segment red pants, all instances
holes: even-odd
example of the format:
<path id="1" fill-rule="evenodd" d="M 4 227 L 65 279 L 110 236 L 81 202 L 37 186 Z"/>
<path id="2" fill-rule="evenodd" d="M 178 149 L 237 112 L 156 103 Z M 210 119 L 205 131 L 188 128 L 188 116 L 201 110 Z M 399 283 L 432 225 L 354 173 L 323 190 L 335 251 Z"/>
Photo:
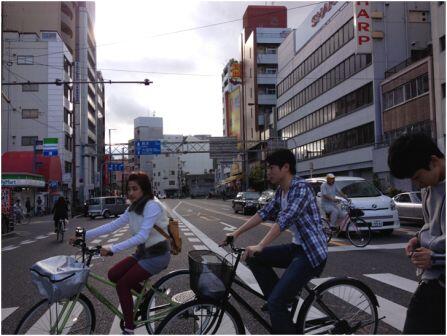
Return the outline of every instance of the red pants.
<path id="1" fill-rule="evenodd" d="M 150 274 L 137 263 L 137 260 L 132 257 L 127 257 L 112 267 L 108 273 L 108 277 L 112 282 L 116 283 L 116 288 L 119 299 L 124 317 L 125 327 L 128 329 L 134 329 L 133 312 L 133 300 L 131 292 L 131 288 L 139 292 L 142 290 L 141 282 L 149 278 Z"/>

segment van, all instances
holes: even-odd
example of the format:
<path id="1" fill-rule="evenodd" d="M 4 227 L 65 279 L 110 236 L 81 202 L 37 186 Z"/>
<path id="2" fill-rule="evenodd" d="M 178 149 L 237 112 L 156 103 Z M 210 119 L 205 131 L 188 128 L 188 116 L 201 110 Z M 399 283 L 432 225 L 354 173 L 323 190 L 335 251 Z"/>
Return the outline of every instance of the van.
<path id="1" fill-rule="evenodd" d="M 98 216 L 103 216 L 104 218 L 108 218 L 113 215 L 116 217 L 124 212 L 128 206 L 126 203 L 126 197 L 111 196 L 106 197 L 97 197 L 89 199 L 88 202 L 89 209 L 88 210 L 89 216 L 93 219 Z"/>
<path id="2" fill-rule="evenodd" d="M 378 231 L 389 234 L 400 227 L 400 223 L 398 214 L 394 200 L 387 196 L 382 194 L 373 184 L 360 177 L 342 176 L 336 176 L 335 180 L 335 184 L 352 202 L 353 206 L 363 210 L 364 214 L 363 219 L 367 222 L 371 224 L 371 230 Z M 317 199 L 317 203 L 320 208 L 320 214 L 324 213 L 321 208 L 321 195 L 320 188 L 322 183 L 326 182 L 326 178 L 322 177 L 310 178 L 306 179 L 312 188 Z"/>

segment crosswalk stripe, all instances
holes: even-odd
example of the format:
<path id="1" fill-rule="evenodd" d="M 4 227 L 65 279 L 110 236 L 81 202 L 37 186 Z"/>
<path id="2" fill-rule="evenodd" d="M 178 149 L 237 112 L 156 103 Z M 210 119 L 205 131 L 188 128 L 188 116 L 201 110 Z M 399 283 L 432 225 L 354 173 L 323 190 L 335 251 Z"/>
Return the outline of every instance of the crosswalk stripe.
<path id="1" fill-rule="evenodd" d="M 392 286 L 409 292 L 413 294 L 416 290 L 418 286 L 418 282 L 402 277 L 389 273 L 381 273 L 379 274 L 364 274 L 364 276 L 368 277 L 381 282 Z"/>
<path id="2" fill-rule="evenodd" d="M 2 308 L 1 317 L 1 321 L 3 321 L 5 319 L 14 312 L 14 311 L 18 309 L 20 307 L 14 307 L 10 308 Z"/>
<path id="3" fill-rule="evenodd" d="M 332 246 L 328 248 L 329 253 L 330 252 L 337 252 L 356 251 L 377 250 L 398 249 L 404 249 L 407 244 L 408 243 L 395 243 L 391 244 L 371 245 L 369 245 L 365 247 L 358 247 L 347 245 L 349 246 Z"/>
<path id="4" fill-rule="evenodd" d="M 91 244 L 97 244 L 101 243 L 102 239 L 98 239 L 91 241 Z"/>
<path id="5" fill-rule="evenodd" d="M 194 236 L 194 233 L 190 232 L 184 232 L 183 234 L 186 236 Z"/>
<path id="6" fill-rule="evenodd" d="M 34 238 L 37 239 L 38 239 L 38 240 L 47 238 L 49 236 L 44 235 L 40 235 Z"/>
<path id="7" fill-rule="evenodd" d="M 119 240 L 119 238 L 112 238 L 114 239 L 110 239 L 106 242 L 111 243 Z"/>
<path id="8" fill-rule="evenodd" d="M 36 242 L 36 240 L 26 240 L 24 241 L 23 241 L 18 244 L 23 245 L 24 245 Z"/>
<path id="9" fill-rule="evenodd" d="M 2 251 L 8 251 L 18 248 L 18 246 L 11 245 L 9 246 L 4 247 L 3 246 Z"/>
<path id="10" fill-rule="evenodd" d="M 196 250 L 207 250 L 208 248 L 204 245 L 193 245 L 193 248 Z"/>

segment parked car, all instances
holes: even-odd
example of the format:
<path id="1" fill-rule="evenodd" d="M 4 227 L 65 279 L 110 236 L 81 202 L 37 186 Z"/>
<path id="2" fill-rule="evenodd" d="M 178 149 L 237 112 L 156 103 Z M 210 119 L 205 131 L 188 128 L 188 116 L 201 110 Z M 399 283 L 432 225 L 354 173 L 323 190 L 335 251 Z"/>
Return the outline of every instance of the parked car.
<path id="1" fill-rule="evenodd" d="M 262 192 L 261 195 L 258 200 L 258 209 L 260 209 L 265 206 L 265 205 L 271 201 L 275 194 L 275 191 L 271 190 L 266 190 Z"/>
<path id="2" fill-rule="evenodd" d="M 166 199 L 166 194 L 163 192 L 159 192 L 157 196 L 157 198 L 162 199 Z"/>
<path id="3" fill-rule="evenodd" d="M 240 211 L 245 215 L 249 213 L 250 212 L 255 212 L 258 208 L 258 200 L 260 196 L 260 192 L 239 192 L 233 200 L 232 202 L 232 206 L 235 213 L 236 213 Z"/>
<path id="4" fill-rule="evenodd" d="M 113 215 L 116 217 L 124 212 L 128 206 L 126 203 L 126 197 L 110 196 L 107 197 L 97 197 L 89 199 L 88 204 L 89 202 L 89 216 L 93 219 L 98 216 L 103 216 L 104 218 L 108 218 Z"/>
<path id="5" fill-rule="evenodd" d="M 395 196 L 393 199 L 395 201 L 399 216 L 401 220 L 423 223 L 424 222 L 422 210 L 422 201 L 421 192 L 404 192 L 406 193 L 401 193 Z"/>
<path id="6" fill-rule="evenodd" d="M 400 228 L 400 223 L 398 214 L 394 200 L 389 197 L 384 195 L 371 183 L 362 178 L 346 176 L 337 176 L 335 182 L 336 186 L 350 199 L 355 207 L 364 211 L 363 219 L 367 222 L 371 224 L 371 229 L 375 231 L 381 231 L 390 234 L 395 229 Z M 312 178 L 306 179 L 313 189 L 317 198 L 317 202 L 320 208 L 321 214 L 325 214 L 321 207 L 321 195 L 320 190 L 321 184 L 325 182 L 326 178 Z"/>

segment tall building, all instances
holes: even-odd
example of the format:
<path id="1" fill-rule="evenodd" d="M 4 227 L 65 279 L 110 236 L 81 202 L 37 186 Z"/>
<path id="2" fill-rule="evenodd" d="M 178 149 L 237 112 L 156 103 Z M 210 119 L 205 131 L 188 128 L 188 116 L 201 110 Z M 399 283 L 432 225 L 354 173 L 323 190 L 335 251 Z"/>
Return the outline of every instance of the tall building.
<path id="1" fill-rule="evenodd" d="M 430 1 L 431 11 L 431 22 L 432 38 L 433 60 L 434 86 L 434 94 L 436 117 L 436 136 L 438 145 L 442 152 L 445 153 L 446 145 L 445 125 L 446 125 L 445 113 L 446 99 L 446 88 L 445 75 L 446 71 L 445 64 L 446 59 L 445 44 L 445 37 L 446 5 L 445 1 Z"/>
<path id="2" fill-rule="evenodd" d="M 430 4 L 422 2 L 370 2 L 369 14 L 372 18 L 370 29 L 371 37 L 371 53 L 357 53 L 359 39 L 354 38 L 354 5 L 358 6 L 360 2 L 336 2 L 317 7 L 293 33 L 289 35 L 279 49 L 279 70 L 277 90 L 277 125 L 281 136 L 287 140 L 288 147 L 293 150 L 298 162 L 297 171 L 301 176 L 323 175 L 330 172 L 340 175 L 354 175 L 373 180 L 373 148 L 383 141 L 381 82 L 385 79 L 385 72 L 408 59 L 418 59 L 424 56 L 431 39 L 430 28 Z"/>
<path id="3" fill-rule="evenodd" d="M 34 33 L 3 32 L 2 67 L 2 83 L 23 82 L 29 82 L 33 84 L 11 85 L 2 85 L 2 111 L 1 115 L 2 127 L 2 160 L 4 171 L 9 172 L 20 172 L 35 173 L 44 175 L 47 188 L 42 188 L 40 192 L 49 192 L 55 197 L 61 195 L 71 198 L 72 176 L 73 120 L 73 97 L 72 86 L 67 84 L 61 85 L 41 85 L 34 82 L 54 82 L 58 80 L 64 80 L 71 81 L 73 77 L 73 56 L 57 31 L 42 31 L 38 34 Z M 45 165 L 42 156 L 42 141 L 46 138 L 57 139 L 57 149 L 58 155 L 50 159 L 51 165 Z"/>
<path id="4" fill-rule="evenodd" d="M 106 178 L 107 174 L 105 146 L 105 92 L 104 83 L 96 83 L 96 90 L 97 94 L 96 97 L 97 119 L 97 160 L 98 167 L 97 178 L 95 182 L 95 189 L 99 188 L 99 194 L 104 195 L 105 190 L 104 186 L 105 186 L 107 182 Z M 96 75 L 98 82 L 102 82 L 103 78 L 102 74 L 99 70 Z"/>
<path id="5" fill-rule="evenodd" d="M 29 1 L 19 2 L 2 2 L 3 31 L 8 31 L 22 33 L 34 33 L 44 38 L 43 32 L 56 32 L 64 43 L 69 52 L 73 56 L 74 70 L 72 79 L 76 80 L 91 81 L 96 81 L 96 44 L 94 35 L 95 5 L 93 1 L 87 2 L 33 2 Z M 91 84 L 77 84 L 73 86 L 74 120 L 73 126 L 75 162 L 71 176 L 75 177 L 77 193 L 74 199 L 82 201 L 95 193 L 95 188 L 99 187 L 97 174 L 99 170 L 97 156 L 98 137 L 97 132 L 98 112 L 96 98 L 96 85 Z M 48 63 L 44 63 L 47 56 L 57 57 L 63 54 L 53 52 L 36 54 L 34 64 L 43 67 L 48 66 Z"/>
<path id="6" fill-rule="evenodd" d="M 159 140 L 163 138 L 163 119 L 160 117 L 138 117 L 134 119 L 134 138 L 131 144 L 131 148 L 135 153 L 134 142 L 136 141 Z M 152 163 L 153 155 L 143 155 L 139 156 L 135 156 L 135 162 L 130 161 L 135 170 L 145 171 L 149 176 L 152 176 L 153 170 Z"/>

